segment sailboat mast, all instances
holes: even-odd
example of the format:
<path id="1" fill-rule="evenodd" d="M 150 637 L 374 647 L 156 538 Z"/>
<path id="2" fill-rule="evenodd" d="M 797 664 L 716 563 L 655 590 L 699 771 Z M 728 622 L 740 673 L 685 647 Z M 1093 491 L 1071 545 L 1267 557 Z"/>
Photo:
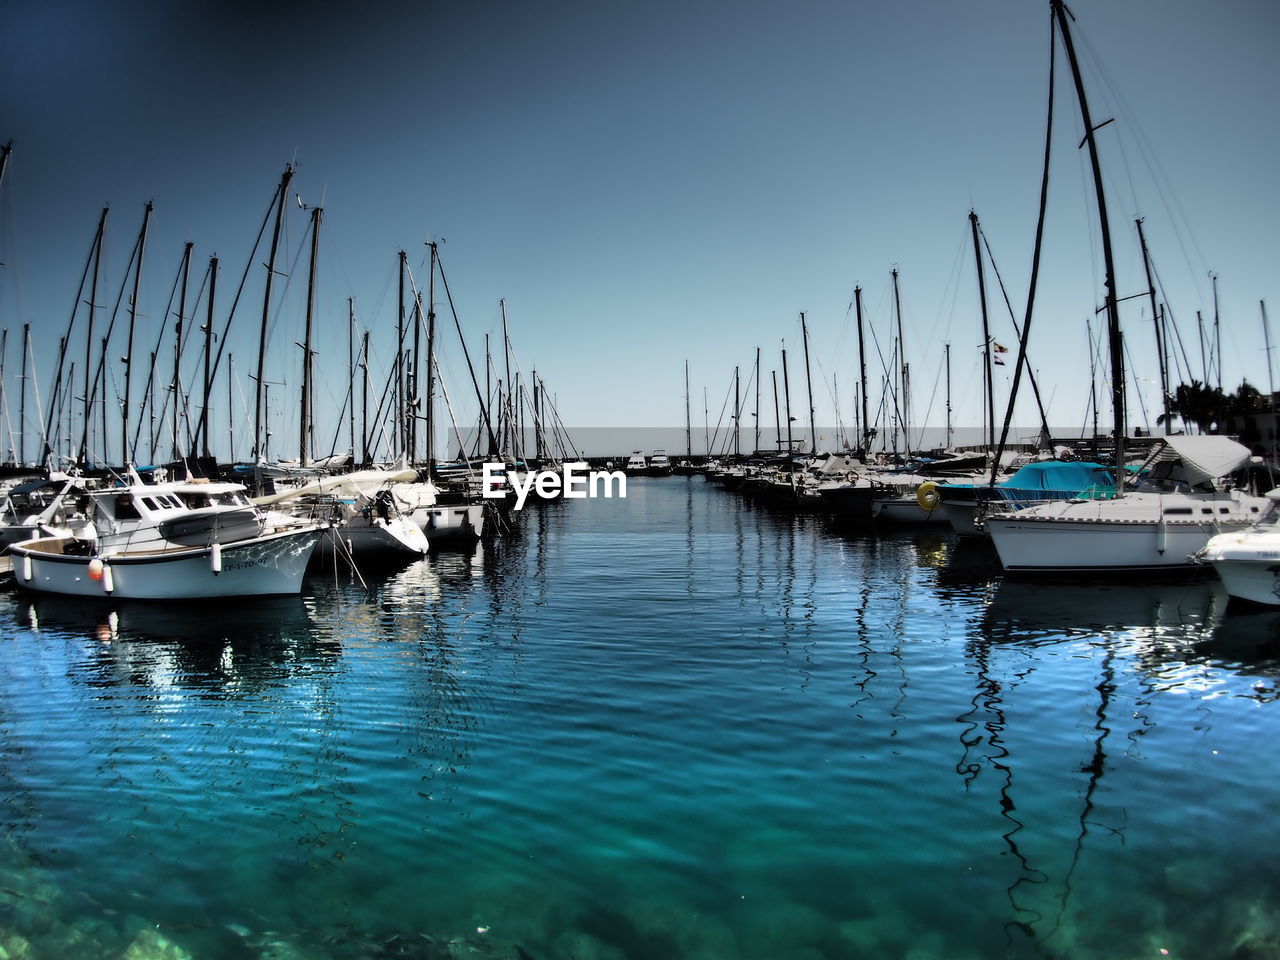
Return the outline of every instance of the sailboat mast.
<path id="1" fill-rule="evenodd" d="M 144 212 L 144 218 L 138 242 L 138 254 L 135 266 L 132 293 L 130 303 L 128 332 L 124 360 L 125 369 L 122 411 L 122 457 L 130 460 L 129 445 L 129 422 L 131 405 L 132 359 L 134 336 L 136 326 L 137 304 L 140 291 L 140 284 L 149 220 L 154 207 L 152 201 L 147 202 Z"/>
<path id="2" fill-rule="evenodd" d="M 1092 121 L 1063 0 L 1051 0 L 1051 7 L 1056 19 L 1071 68 L 1089 154 L 1097 204 L 1104 262 L 1105 308 L 1107 319 L 1112 385 L 1113 420 L 1117 497 L 1122 496 L 1124 473 L 1125 406 L 1124 361 L 1116 289 L 1116 277 L 1103 180 L 1096 138 L 1096 128 Z"/>
<path id="3" fill-rule="evenodd" d="M 807 392 L 809 404 L 811 441 L 810 456 L 817 456 L 815 410 L 812 390 L 809 355 L 809 346 L 807 332 L 807 325 L 804 312 L 800 312 L 800 317 L 802 328 L 802 335 L 804 350 Z"/>
<path id="4" fill-rule="evenodd" d="M 371 460 L 369 444 L 368 413 L 369 389 L 369 371 L 368 366 L 370 331 L 366 329 L 363 336 L 362 345 L 362 404 L 361 427 L 361 464 L 367 466 Z"/>
<path id="5" fill-rule="evenodd" d="M 173 404 L 172 419 L 172 457 L 175 462 L 181 455 L 179 444 L 179 420 L 181 413 L 180 360 L 182 351 L 187 295 L 189 287 L 189 277 L 191 254 L 193 243 L 187 242 L 184 247 L 182 270 L 181 288 L 175 340 L 173 376 L 171 386 Z"/>
<path id="6" fill-rule="evenodd" d="M 393 455 L 402 449 L 404 441 L 405 411 L 406 407 L 405 396 L 404 370 L 402 360 L 405 336 L 405 280 L 407 269 L 407 253 L 402 249 L 398 253 L 398 302 L 395 371 L 394 415 L 392 419 L 392 445 Z"/>
<path id="7" fill-rule="evenodd" d="M 354 347 L 355 331 L 353 298 L 348 297 L 348 410 L 349 446 L 352 459 L 356 458 L 355 427 L 355 399 L 354 395 L 355 375 L 355 358 Z"/>
<path id="8" fill-rule="evenodd" d="M 210 282 L 206 321 L 204 328 L 205 339 L 203 372 L 202 415 L 200 419 L 201 441 L 200 445 L 203 457 L 212 457 L 209 436 L 209 418 L 207 413 L 211 398 L 212 384 L 212 355 L 214 310 L 219 261 L 217 255 L 210 258 L 209 270 Z"/>
<path id="9" fill-rule="evenodd" d="M 945 375 L 946 397 L 945 409 L 946 415 L 946 424 L 944 442 L 945 448 L 949 449 L 952 444 L 953 431 L 952 426 L 951 379 L 951 343 L 944 344 L 945 352 Z"/>
<path id="10" fill-rule="evenodd" d="M 787 432 L 787 456 L 789 461 L 792 457 L 793 449 L 790 406 L 789 393 L 789 380 L 785 346 L 781 350 L 784 386 L 784 395 Z"/>
<path id="11" fill-rule="evenodd" d="M 253 457 L 257 460 L 265 458 L 265 424 L 264 420 L 266 397 L 265 366 L 268 330 L 270 321 L 271 296 L 284 213 L 285 200 L 289 184 L 293 175 L 292 165 L 287 165 L 277 192 L 276 212 L 272 240 L 267 267 L 266 283 L 263 302 L 263 314 L 260 330 L 257 375 L 255 381 L 255 412 Z"/>
<path id="12" fill-rule="evenodd" d="M 31 324 L 22 324 L 22 385 L 19 389 L 18 396 L 18 461 L 22 466 L 27 466 L 27 356 L 31 349 Z M 8 156 L 8 147 L 4 156 Z M 13 146 L 11 142 L 9 147 Z"/>
<path id="13" fill-rule="evenodd" d="M 740 368 L 735 365 L 735 396 L 734 419 L 735 438 L 734 441 L 734 450 L 735 456 L 740 456 L 740 414 L 741 410 L 740 399 Z"/>
<path id="14" fill-rule="evenodd" d="M 1216 274 L 1211 274 L 1214 308 L 1214 355 L 1215 359 L 1217 388 L 1221 393 L 1222 385 L 1222 362 L 1219 305 Z"/>
<path id="15" fill-rule="evenodd" d="M 753 452 L 760 450 L 760 421 L 759 412 L 760 390 L 760 379 L 761 375 L 760 362 L 761 348 L 757 346 L 754 375 L 755 387 L 754 438 Z"/>
<path id="16" fill-rule="evenodd" d="M 90 427 L 92 402 L 90 374 L 93 340 L 93 327 L 104 232 L 109 209 L 104 207 L 100 219 L 94 243 L 93 267 L 86 336 L 83 407 L 83 429 L 79 455 L 77 459 L 78 464 L 83 466 L 87 463 L 88 437 Z"/>
<path id="17" fill-rule="evenodd" d="M 692 456 L 691 412 L 689 378 L 689 365 L 686 359 L 685 366 L 686 396 L 686 458 L 691 460 Z"/>
<path id="18" fill-rule="evenodd" d="M 771 371 L 772 375 L 773 395 L 775 411 L 775 448 L 780 448 L 782 439 L 781 422 L 779 406 L 777 379 L 777 370 Z"/>
<path id="19" fill-rule="evenodd" d="M 430 268 L 428 284 L 427 321 L 427 379 L 425 395 L 425 418 L 427 482 L 434 482 L 435 478 L 434 390 L 435 361 L 434 355 L 436 316 L 434 307 L 437 258 L 437 242 L 430 242 Z"/>
<path id="20" fill-rule="evenodd" d="M 299 464 L 305 468 L 311 465 L 313 418 L 313 344 L 315 288 L 317 268 L 319 229 L 323 211 L 320 207 L 312 208 L 310 256 L 303 350 L 301 413 L 299 429 Z"/>
<path id="21" fill-rule="evenodd" d="M 1160 379 L 1162 415 L 1160 422 L 1165 423 L 1165 433 L 1169 433 L 1169 400 L 1167 359 L 1161 325 L 1162 320 L 1157 303 L 1149 252 L 1145 238 L 1142 217 L 1135 220 L 1141 248 L 1155 333 Z"/>
<path id="22" fill-rule="evenodd" d="M 897 325 L 898 343 L 900 387 L 898 404 L 898 421 L 902 429 L 904 452 L 909 458 L 911 450 L 908 415 L 909 378 L 908 367 L 905 356 L 905 343 L 901 310 L 898 277 L 898 271 L 894 267 L 891 272 L 894 293 L 895 311 Z"/>
<path id="23" fill-rule="evenodd" d="M 985 281 L 985 274 L 978 234 L 978 218 L 975 212 L 971 210 L 969 215 L 975 256 L 984 341 L 984 390 L 986 399 L 988 432 L 987 441 L 989 450 L 995 451 L 995 428 L 992 365 L 992 340 L 990 332 Z"/>
<path id="24" fill-rule="evenodd" d="M 862 310 L 861 287 L 856 285 L 854 291 L 858 339 L 861 403 L 861 419 L 862 427 L 861 446 L 865 451 L 869 451 L 870 445 L 871 427 L 868 412 L 867 381 L 864 336 L 864 328 Z"/>

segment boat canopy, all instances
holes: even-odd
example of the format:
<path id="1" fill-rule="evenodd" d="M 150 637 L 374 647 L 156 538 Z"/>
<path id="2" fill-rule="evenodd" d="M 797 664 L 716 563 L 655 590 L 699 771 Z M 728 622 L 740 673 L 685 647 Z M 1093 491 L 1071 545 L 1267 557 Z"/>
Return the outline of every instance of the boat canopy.
<path id="1" fill-rule="evenodd" d="M 1249 462 L 1251 455 L 1249 449 L 1228 437 L 1212 435 L 1192 436 L 1175 435 L 1162 438 L 1163 443 L 1151 462 L 1153 464 L 1181 461 L 1188 481 L 1193 486 L 1212 485 L 1215 479 L 1226 476 L 1243 467 Z"/>
<path id="2" fill-rule="evenodd" d="M 1082 491 L 1092 487 L 1114 487 L 1114 475 L 1111 469 L 1095 462 L 1081 461 L 1039 461 L 1026 464 L 1011 476 L 1000 483 L 1000 486 L 1018 490 L 1041 491 Z"/>

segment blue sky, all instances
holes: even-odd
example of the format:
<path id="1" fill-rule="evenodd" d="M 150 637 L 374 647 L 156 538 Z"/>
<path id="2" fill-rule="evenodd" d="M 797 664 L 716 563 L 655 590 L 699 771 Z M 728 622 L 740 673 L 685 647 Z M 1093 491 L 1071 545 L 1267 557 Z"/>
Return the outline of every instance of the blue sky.
<path id="1" fill-rule="evenodd" d="M 1036 0 L 871 2 L 422 3 L 52 3 L 9 2 L 0 44 L 0 138 L 16 142 L 0 203 L 0 325 L 10 330 L 9 374 L 23 322 L 33 324 L 38 380 L 46 390 L 100 209 L 111 204 L 102 299 L 114 299 L 148 199 L 155 202 L 141 298 L 143 351 L 153 346 L 184 242 L 194 242 L 197 277 L 215 252 L 221 260 L 219 325 L 284 164 L 296 162 L 294 193 L 325 210 L 319 273 L 322 437 L 328 438 L 345 383 L 347 297 L 372 335 L 375 371 L 393 351 L 396 251 L 404 247 L 423 278 L 427 238 L 436 238 L 471 349 L 500 331 L 499 299 L 504 297 L 520 365 L 546 379 L 569 426 L 678 426 L 684 421 L 684 360 L 689 359 L 696 409 L 706 385 L 714 420 L 737 363 L 747 369 L 762 346 L 766 389 L 784 337 L 790 359 L 801 357 L 799 312 L 808 316 L 821 423 L 831 423 L 833 375 L 847 422 L 857 372 L 851 289 L 861 284 L 868 323 L 891 350 L 891 267 L 899 269 L 915 422 L 942 424 L 942 344 L 951 343 L 955 422 L 981 423 L 978 310 L 967 214 L 976 209 L 1019 317 L 1026 294 L 1043 148 L 1049 6 Z M 1095 119 L 1117 119 L 1101 131 L 1122 297 L 1145 290 L 1132 220 L 1141 215 L 1165 291 L 1199 376 L 1196 310 L 1213 317 L 1209 271 L 1219 274 L 1224 386 L 1269 382 L 1258 300 L 1278 312 L 1277 70 L 1271 46 L 1280 32 L 1280 8 L 1262 1 L 1082 0 L 1071 5 Z M 1061 62 L 1051 212 L 1031 353 L 1054 425 L 1084 425 L 1090 381 L 1084 320 L 1101 300 L 1101 261 L 1077 109 Z M 269 361 L 276 443 L 292 436 L 305 289 L 305 214 L 292 205 L 283 261 L 294 274 L 277 307 Z M 1122 319 L 1150 420 L 1159 401 L 1146 301 L 1127 302 Z M 255 364 L 262 270 L 256 267 L 229 337 L 238 373 Z M 458 416 L 469 422 L 476 407 L 453 334 L 441 354 Z M 994 276 L 988 272 L 996 339 L 1013 340 Z M 1016 420 L 1035 422 L 1029 403 Z"/>

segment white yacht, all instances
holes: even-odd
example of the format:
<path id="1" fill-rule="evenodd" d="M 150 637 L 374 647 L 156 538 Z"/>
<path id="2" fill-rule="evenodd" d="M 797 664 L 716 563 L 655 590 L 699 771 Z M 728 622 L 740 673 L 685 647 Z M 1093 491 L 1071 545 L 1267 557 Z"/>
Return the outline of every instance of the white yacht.
<path id="1" fill-rule="evenodd" d="M 648 465 L 648 461 L 642 451 L 637 450 L 633 452 L 627 461 L 624 469 L 627 474 L 640 475 L 647 471 Z"/>
<path id="2" fill-rule="evenodd" d="M 1224 485 L 1221 479 L 1244 467 L 1251 460 L 1247 447 L 1221 436 L 1170 436 L 1162 439 L 1122 495 L 1107 499 L 1074 498 L 1006 512 L 994 501 L 984 522 L 1005 569 L 1012 572 L 1101 571 L 1149 571 L 1191 566 L 1193 556 L 1216 534 L 1244 529 L 1259 519 L 1270 501 Z"/>

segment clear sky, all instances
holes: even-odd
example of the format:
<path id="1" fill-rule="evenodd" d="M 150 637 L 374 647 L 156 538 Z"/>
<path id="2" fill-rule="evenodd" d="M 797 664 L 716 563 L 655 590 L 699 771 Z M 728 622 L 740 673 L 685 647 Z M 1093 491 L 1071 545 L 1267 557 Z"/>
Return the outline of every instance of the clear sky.
<path id="1" fill-rule="evenodd" d="M 185 241 L 194 242 L 193 291 L 211 255 L 220 256 L 218 329 L 285 163 L 297 164 L 292 193 L 323 210 L 318 308 L 322 446 L 327 447 L 346 382 L 347 297 L 354 297 L 358 326 L 372 330 L 374 377 L 382 376 L 394 348 L 396 251 L 404 248 L 425 286 L 425 241 L 435 237 L 471 349 L 499 330 L 502 297 L 522 370 L 538 369 L 570 427 L 683 425 L 685 359 L 689 359 L 697 423 L 706 386 L 713 423 L 738 364 L 745 383 L 759 345 L 767 391 L 785 338 L 794 393 L 802 378 L 799 312 L 808 317 L 819 423 L 833 422 L 832 377 L 847 423 L 857 372 L 851 290 L 861 284 L 867 321 L 887 355 L 892 348 L 891 267 L 899 270 L 915 422 L 942 425 L 942 345 L 951 343 L 955 422 L 980 425 L 980 320 L 967 213 L 977 211 L 1019 319 L 1026 296 L 1042 159 L 1049 42 L 1049 3 L 1038 0 L 785 2 L 311 3 L 6 0 L 0 37 L 0 138 L 16 144 L 0 197 L 0 326 L 9 330 L 7 385 L 14 408 L 21 325 L 32 324 L 37 383 L 47 391 L 101 207 L 111 205 L 97 334 L 111 309 L 148 200 L 154 201 L 135 357 L 153 349 Z M 1223 385 L 1269 385 L 1259 301 L 1280 313 L 1280 251 L 1278 6 L 1268 0 L 1083 0 L 1070 4 L 1095 120 L 1107 175 L 1121 297 L 1146 291 L 1133 221 L 1139 215 L 1195 376 L 1201 376 L 1196 310 L 1212 323 L 1211 271 L 1219 276 Z M 1078 111 L 1062 58 L 1048 236 L 1030 353 L 1053 424 L 1078 428 L 1086 421 L 1090 366 L 1084 321 L 1101 301 L 1101 256 Z M 307 214 L 291 202 L 269 360 L 276 450 L 292 452 L 305 296 Z M 1133 398 L 1130 422 L 1154 420 L 1159 400 L 1149 307 L 1143 297 L 1124 303 L 1122 318 L 1147 417 Z M 238 377 L 255 366 L 264 254 L 260 250 L 228 343 Z M 457 413 L 469 423 L 477 408 L 453 333 L 441 357 Z M 988 265 L 991 317 L 997 340 L 1013 343 L 1008 314 Z M 71 337 L 83 366 L 84 312 Z M 1011 362 L 996 373 L 1000 414 Z M 1035 423 L 1029 402 L 1015 419 Z"/>

